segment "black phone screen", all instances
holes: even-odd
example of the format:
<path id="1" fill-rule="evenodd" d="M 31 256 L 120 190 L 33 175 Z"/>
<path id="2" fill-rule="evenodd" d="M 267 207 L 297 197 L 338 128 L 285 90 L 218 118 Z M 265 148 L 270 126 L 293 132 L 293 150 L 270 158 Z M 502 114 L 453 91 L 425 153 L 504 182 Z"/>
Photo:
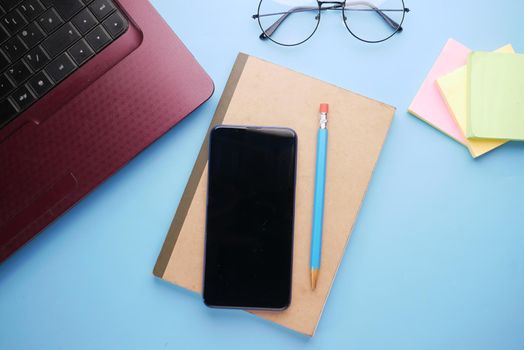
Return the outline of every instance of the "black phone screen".
<path id="1" fill-rule="evenodd" d="M 291 295 L 296 158 L 297 137 L 291 129 L 279 128 L 237 127 L 219 126 L 213 129 L 210 136 L 208 190 L 206 229 L 204 287 L 203 294 L 205 305 L 218 307 L 268 309 L 283 309 L 289 306 Z"/>

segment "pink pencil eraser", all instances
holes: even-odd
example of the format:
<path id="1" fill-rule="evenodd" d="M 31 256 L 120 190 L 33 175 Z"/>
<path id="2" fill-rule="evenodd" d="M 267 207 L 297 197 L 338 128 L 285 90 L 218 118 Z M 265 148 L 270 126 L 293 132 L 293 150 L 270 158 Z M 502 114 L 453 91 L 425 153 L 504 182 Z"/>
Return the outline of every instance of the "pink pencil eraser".
<path id="1" fill-rule="evenodd" d="M 326 104 L 324 103 L 320 105 L 320 112 L 323 113 L 328 113 L 329 111 L 329 104 Z"/>

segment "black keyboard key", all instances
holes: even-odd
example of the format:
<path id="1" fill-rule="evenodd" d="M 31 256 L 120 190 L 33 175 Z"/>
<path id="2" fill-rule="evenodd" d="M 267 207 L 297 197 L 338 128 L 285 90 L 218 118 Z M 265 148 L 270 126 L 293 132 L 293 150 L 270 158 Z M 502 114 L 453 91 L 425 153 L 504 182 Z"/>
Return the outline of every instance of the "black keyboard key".
<path id="1" fill-rule="evenodd" d="M 96 0 L 90 4 L 89 7 L 91 11 L 100 21 L 110 14 L 115 10 L 115 7 L 111 0 Z"/>
<path id="2" fill-rule="evenodd" d="M 42 46 L 46 51 L 52 58 L 63 52 L 65 50 L 72 44 L 78 40 L 81 36 L 73 25 L 69 22 L 60 28 L 47 38 L 43 41 Z"/>
<path id="3" fill-rule="evenodd" d="M 7 31 L 8 30 L 4 29 L 2 25 L 0 23 L 0 43 L 1 43 L 10 38 L 10 36 Z"/>
<path id="4" fill-rule="evenodd" d="M 24 27 L 27 23 L 27 22 L 18 11 L 13 11 L 9 13 L 1 20 L 2 25 L 11 33 L 13 34 L 17 32 Z"/>
<path id="5" fill-rule="evenodd" d="M 18 112 L 15 106 L 7 99 L 3 100 L 0 100 L 0 127 L 4 126 L 7 122 L 9 122 L 12 118 L 16 116 Z"/>
<path id="6" fill-rule="evenodd" d="M 13 83 L 9 80 L 5 74 L 1 74 L 3 75 L 0 75 L 0 98 L 1 98 L 5 96 L 11 92 L 15 87 Z"/>
<path id="7" fill-rule="evenodd" d="M 0 3 L 5 10 L 8 11 L 9 11 L 16 7 L 21 0 L 0 0 Z"/>
<path id="8" fill-rule="evenodd" d="M 6 56 L 3 54 L 1 50 L 0 51 L 0 71 L 4 70 L 10 63 Z"/>
<path id="9" fill-rule="evenodd" d="M 99 23 L 98 22 L 94 15 L 86 8 L 74 17 L 71 21 L 79 31 L 82 35 L 84 35 L 88 32 L 95 26 Z"/>
<path id="10" fill-rule="evenodd" d="M 22 40 L 28 48 L 32 48 L 45 38 L 46 34 L 45 33 L 36 22 L 32 22 L 32 23 L 22 30 L 19 34 Z"/>
<path id="11" fill-rule="evenodd" d="M 100 52 L 104 47 L 112 41 L 112 40 L 109 34 L 104 30 L 102 26 L 99 25 L 89 33 L 87 34 L 85 38 L 89 44 L 96 52 Z"/>
<path id="12" fill-rule="evenodd" d="M 37 0 L 24 0 L 17 8 L 24 17 L 29 21 L 31 21 L 38 17 L 39 15 L 45 11 L 45 7 Z"/>
<path id="13" fill-rule="evenodd" d="M 9 77 L 15 84 L 17 86 L 21 85 L 24 82 L 31 76 L 31 71 L 29 67 L 25 64 L 23 60 L 16 62 L 13 66 L 9 68 L 6 72 Z"/>
<path id="14" fill-rule="evenodd" d="M 26 108 L 33 103 L 36 99 L 34 95 L 32 93 L 26 86 L 23 86 L 17 90 L 11 95 L 11 99 L 17 104 L 20 110 L 22 110 Z"/>
<path id="15" fill-rule="evenodd" d="M 115 39 L 127 30 L 128 24 L 127 20 L 119 13 L 121 12 L 116 11 L 105 20 L 104 20 L 103 24 L 108 33 Z"/>
<path id="16" fill-rule="evenodd" d="M 51 61 L 50 59 L 41 46 L 38 46 L 24 55 L 24 59 L 30 66 L 33 70 L 33 71 L 37 71 L 41 69 L 48 63 Z"/>
<path id="17" fill-rule="evenodd" d="M 3 44 L 2 45 L 2 51 L 7 54 L 8 57 L 13 61 L 23 56 L 27 49 L 25 45 L 18 36 L 15 36 L 15 37 Z"/>
<path id="18" fill-rule="evenodd" d="M 74 71 L 77 67 L 76 65 L 67 53 L 64 53 L 58 57 L 48 65 L 45 69 L 46 73 L 52 78 L 55 83 L 58 83 Z"/>
<path id="19" fill-rule="evenodd" d="M 48 76 L 42 71 L 41 71 L 29 80 L 28 84 L 31 88 L 37 95 L 38 97 L 42 97 L 46 93 L 54 86 L 54 84 Z"/>
<path id="20" fill-rule="evenodd" d="M 67 21 L 83 8 L 85 8 L 81 0 L 54 0 L 52 5 L 58 13 L 63 19 Z"/>
<path id="21" fill-rule="evenodd" d="M 38 24 L 48 33 L 50 33 L 54 31 L 57 27 L 64 23 L 62 19 L 60 18 L 58 14 L 54 9 L 50 9 L 40 16 L 37 20 Z"/>
<path id="22" fill-rule="evenodd" d="M 80 66 L 84 63 L 95 54 L 94 50 L 90 47 L 84 39 L 81 39 L 68 50 L 68 52 L 75 61 L 78 66 Z"/>

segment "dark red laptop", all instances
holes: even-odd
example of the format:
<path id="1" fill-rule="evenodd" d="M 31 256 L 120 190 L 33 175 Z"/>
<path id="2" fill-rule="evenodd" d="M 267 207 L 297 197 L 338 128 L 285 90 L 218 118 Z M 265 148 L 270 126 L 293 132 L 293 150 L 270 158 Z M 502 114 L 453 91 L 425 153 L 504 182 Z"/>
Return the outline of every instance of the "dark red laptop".
<path id="1" fill-rule="evenodd" d="M 54 220 L 209 98 L 214 90 L 212 81 L 147 0 L 0 0 L 0 263 L 8 257 Z"/>

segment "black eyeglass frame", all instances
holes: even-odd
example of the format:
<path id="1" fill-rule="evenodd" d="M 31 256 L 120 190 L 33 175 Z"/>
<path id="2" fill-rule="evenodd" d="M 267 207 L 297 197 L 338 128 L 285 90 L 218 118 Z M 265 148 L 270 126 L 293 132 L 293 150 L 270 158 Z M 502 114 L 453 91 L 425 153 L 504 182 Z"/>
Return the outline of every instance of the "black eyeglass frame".
<path id="1" fill-rule="evenodd" d="M 322 11 L 329 10 L 341 10 L 344 24 L 351 35 L 355 38 L 363 42 L 370 43 L 380 43 L 386 41 L 396 34 L 402 31 L 406 13 L 410 12 L 410 9 L 405 7 L 405 3 L 404 0 L 400 0 L 402 3 L 402 9 L 394 10 L 382 10 L 375 7 L 366 1 L 350 1 L 349 4 L 353 3 L 358 4 L 366 4 L 371 8 L 368 10 L 350 10 L 346 9 L 347 1 L 323 1 L 317 0 L 318 9 L 310 7 L 299 7 L 293 8 L 286 12 L 278 13 L 284 15 L 274 23 L 270 28 L 273 28 L 270 34 L 268 35 L 262 25 L 260 18 L 268 15 L 267 14 L 261 15 L 260 12 L 263 0 L 260 0 L 256 14 L 251 17 L 257 20 L 262 33 L 259 38 L 263 40 L 267 39 L 279 45 L 289 47 L 300 45 L 309 40 L 316 32 L 320 24 Z M 290 14 L 298 12 L 311 11 L 313 10 L 318 11 L 316 17 L 317 23 L 311 34 L 305 39 L 297 43 L 291 44 L 284 44 L 272 39 L 271 35 Z M 387 24 L 393 27 L 393 23 L 397 28 L 390 35 L 383 39 L 379 40 L 367 40 L 360 37 L 351 30 L 347 22 L 346 11 L 374 11 L 378 14 L 385 20 Z M 403 11 L 401 22 L 397 23 L 382 11 Z M 322 7 L 327 4 L 335 6 L 327 8 Z"/>

